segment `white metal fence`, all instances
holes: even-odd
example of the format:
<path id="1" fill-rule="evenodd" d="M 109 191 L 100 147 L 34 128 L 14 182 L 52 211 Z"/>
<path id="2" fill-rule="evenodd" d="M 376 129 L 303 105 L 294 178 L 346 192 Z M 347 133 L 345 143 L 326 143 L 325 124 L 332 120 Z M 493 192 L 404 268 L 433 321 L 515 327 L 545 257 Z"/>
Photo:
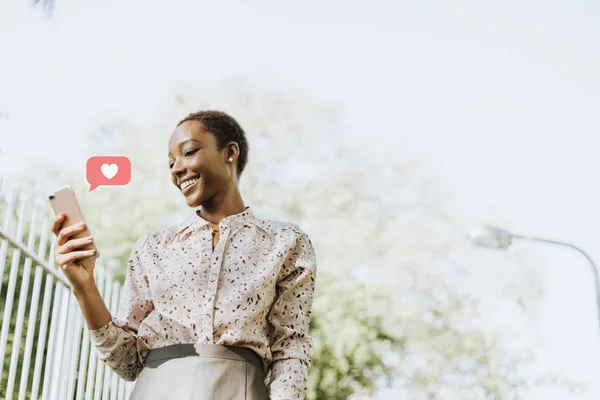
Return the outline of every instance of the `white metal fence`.
<path id="1" fill-rule="evenodd" d="M 0 399 L 97 400 L 119 400 L 128 398 L 134 384 L 122 380 L 98 360 L 78 305 L 62 272 L 54 265 L 52 251 L 56 237 L 50 232 L 51 214 L 47 199 L 12 188 L 0 181 L 0 306 L 1 318 L 0 345 Z M 96 282 L 111 313 L 116 311 L 122 287 L 105 268 L 101 268 L 99 259 L 96 269 Z"/>

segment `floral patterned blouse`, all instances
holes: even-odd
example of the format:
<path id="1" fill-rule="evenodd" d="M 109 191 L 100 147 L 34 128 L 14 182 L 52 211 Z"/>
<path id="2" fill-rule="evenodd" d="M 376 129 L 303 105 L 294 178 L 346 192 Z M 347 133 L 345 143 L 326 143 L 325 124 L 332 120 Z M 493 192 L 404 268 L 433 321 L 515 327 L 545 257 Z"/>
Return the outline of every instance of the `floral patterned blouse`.
<path id="1" fill-rule="evenodd" d="M 106 326 L 89 332 L 100 358 L 123 379 L 133 382 L 140 373 L 148 350 L 178 343 L 209 343 L 250 348 L 262 358 L 266 371 L 271 371 L 268 386 L 271 399 L 304 399 L 306 390 L 308 370 L 312 355 L 312 339 L 308 334 L 315 285 L 316 265 L 315 253 L 309 237 L 295 224 L 257 219 L 248 207 L 244 212 L 224 218 L 219 224 L 220 238 L 213 251 L 213 230 L 210 223 L 198 215 L 183 224 L 141 237 L 134 246 L 128 264 L 125 286 L 118 312 Z"/>

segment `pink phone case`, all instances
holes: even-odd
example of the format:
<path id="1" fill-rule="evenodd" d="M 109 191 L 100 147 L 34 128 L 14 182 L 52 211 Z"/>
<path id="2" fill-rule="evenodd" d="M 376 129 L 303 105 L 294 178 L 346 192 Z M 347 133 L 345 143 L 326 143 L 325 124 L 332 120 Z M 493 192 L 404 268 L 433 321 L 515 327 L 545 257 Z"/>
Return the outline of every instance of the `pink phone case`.
<path id="1" fill-rule="evenodd" d="M 50 204 L 56 216 L 63 211 L 66 215 L 64 222 L 63 220 L 62 228 L 64 228 L 85 221 L 75 194 L 69 186 L 65 186 L 49 196 Z M 79 249 L 84 250 L 96 250 L 96 254 L 88 259 L 91 259 L 99 257 L 99 253 L 94 242 Z M 92 235 L 87 226 L 86 226 L 85 230 L 77 234 L 72 236 L 72 238 L 80 238 Z"/>

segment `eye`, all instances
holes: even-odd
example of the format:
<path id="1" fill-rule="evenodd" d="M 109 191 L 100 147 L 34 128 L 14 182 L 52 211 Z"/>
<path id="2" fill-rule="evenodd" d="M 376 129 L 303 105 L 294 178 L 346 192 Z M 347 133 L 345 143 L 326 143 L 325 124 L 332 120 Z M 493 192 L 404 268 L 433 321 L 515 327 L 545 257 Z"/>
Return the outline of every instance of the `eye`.
<path id="1" fill-rule="evenodd" d="M 174 163 L 169 163 L 169 169 L 172 169 L 174 165 Z"/>
<path id="2" fill-rule="evenodd" d="M 186 152 L 185 152 L 184 156 L 186 156 L 187 157 L 192 155 L 196 153 L 198 149 L 192 149 L 194 150 L 190 150 Z"/>

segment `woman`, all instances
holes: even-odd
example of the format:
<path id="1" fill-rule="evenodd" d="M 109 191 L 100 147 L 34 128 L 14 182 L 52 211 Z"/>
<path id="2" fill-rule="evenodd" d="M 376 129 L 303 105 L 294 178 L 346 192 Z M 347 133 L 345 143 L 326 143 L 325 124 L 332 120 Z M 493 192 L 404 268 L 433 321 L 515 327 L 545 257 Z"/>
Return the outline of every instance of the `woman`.
<path id="1" fill-rule="evenodd" d="M 56 235 L 55 260 L 69 280 L 84 316 L 99 357 L 126 381 L 137 380 L 131 398 L 135 400 L 282 399 L 304 399 L 312 350 L 312 338 L 308 335 L 316 273 L 315 253 L 308 237 L 296 224 L 258 219 L 243 200 L 237 183 L 247 163 L 248 146 L 244 131 L 232 117 L 219 111 L 202 111 L 190 115 L 178 124 L 169 141 L 169 166 L 173 183 L 180 190 L 189 206 L 198 209 L 193 218 L 180 225 L 142 236 L 134 245 L 128 265 L 124 293 L 117 315 L 112 316 L 102 299 L 93 277 L 93 253 L 79 249 L 93 241 L 92 237 L 76 239 L 70 237 L 83 230 L 84 226 L 61 227 L 64 215 L 57 216 L 52 229 Z"/>

